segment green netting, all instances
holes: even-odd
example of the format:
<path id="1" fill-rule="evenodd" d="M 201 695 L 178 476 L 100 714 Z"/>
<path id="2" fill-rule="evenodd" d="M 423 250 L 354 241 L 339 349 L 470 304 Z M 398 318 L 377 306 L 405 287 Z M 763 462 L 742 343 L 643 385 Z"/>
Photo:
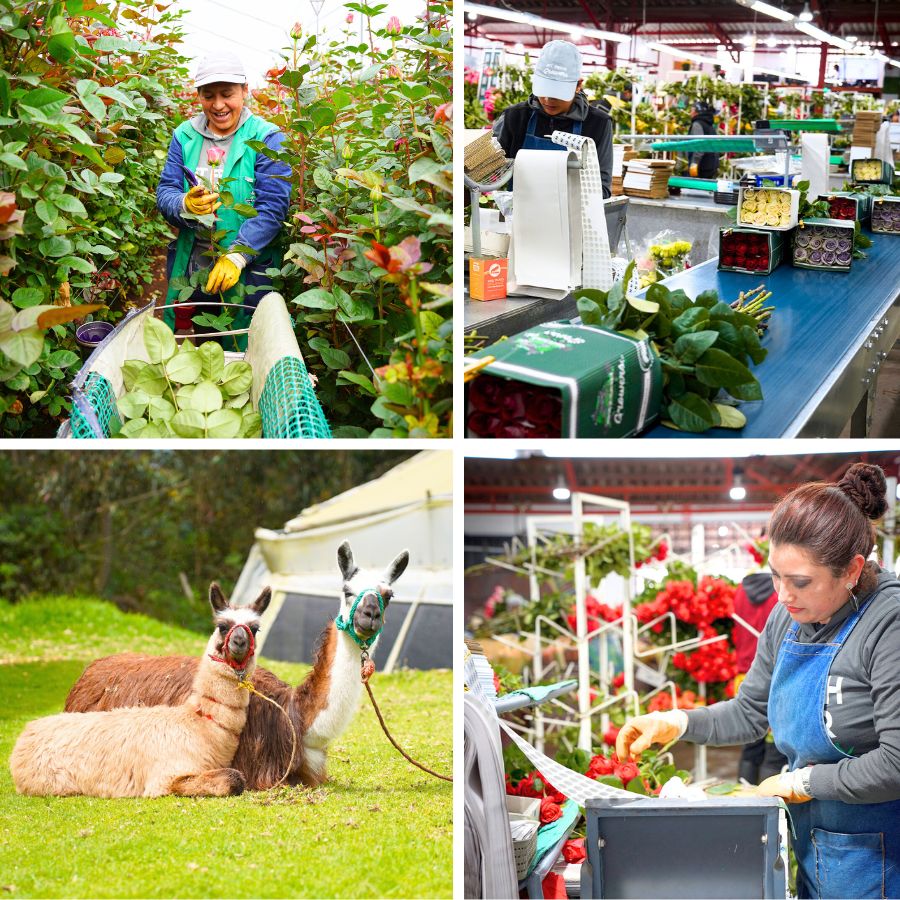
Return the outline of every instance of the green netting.
<path id="1" fill-rule="evenodd" d="M 842 131 L 840 124 L 834 119 L 813 119 L 791 120 L 781 120 L 775 119 L 769 121 L 770 128 L 790 131 L 803 132 L 838 132 Z"/>
<path id="2" fill-rule="evenodd" d="M 73 392 L 73 405 L 70 419 L 72 436 L 78 439 L 88 439 L 109 437 L 111 421 L 121 425 L 112 386 L 104 376 L 92 371 L 88 376 L 82 389 L 75 388 Z M 92 422 L 91 417 L 96 417 L 96 421 Z"/>
<path id="3" fill-rule="evenodd" d="M 655 142 L 650 145 L 650 150 L 659 151 L 711 152 L 715 153 L 732 152 L 753 152 L 757 149 L 753 139 L 737 137 L 729 140 L 717 140 L 695 139 L 660 141 Z"/>
<path id="4" fill-rule="evenodd" d="M 269 372 L 259 402 L 259 412 L 261 416 L 263 438 L 331 438 L 330 428 L 318 401 L 309 375 L 302 360 L 292 356 L 286 356 L 279 360 Z"/>

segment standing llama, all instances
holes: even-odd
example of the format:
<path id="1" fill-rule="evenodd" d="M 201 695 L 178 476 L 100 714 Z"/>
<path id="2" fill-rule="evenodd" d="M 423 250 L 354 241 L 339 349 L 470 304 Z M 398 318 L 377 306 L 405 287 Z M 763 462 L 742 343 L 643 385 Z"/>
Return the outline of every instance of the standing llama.
<path id="1" fill-rule="evenodd" d="M 216 626 L 201 660 L 195 660 L 193 676 L 180 705 L 153 705 L 94 712 L 66 712 L 33 721 L 27 725 L 12 751 L 10 766 L 16 788 L 21 794 L 40 795 L 116 797 L 160 796 L 171 794 L 194 796 L 224 796 L 241 794 L 246 782 L 240 771 L 230 768 L 247 715 L 249 692 L 238 685 L 255 670 L 255 635 L 259 627 L 259 618 L 270 602 L 271 590 L 266 587 L 251 606 L 236 608 L 229 604 L 215 582 L 208 592 Z"/>
<path id="2" fill-rule="evenodd" d="M 343 581 L 338 619 L 327 624 L 315 647 L 313 668 L 299 686 L 291 687 L 266 670 L 258 667 L 252 681 L 258 691 L 277 702 L 288 714 L 297 736 L 297 751 L 284 783 L 314 787 L 326 781 L 327 746 L 343 732 L 357 711 L 363 690 L 360 674 L 361 649 L 353 633 L 373 650 L 385 618 L 377 595 L 381 596 L 385 610 L 393 594 L 392 584 L 404 573 L 409 561 L 409 551 L 402 551 L 379 577 L 361 571 L 355 564 L 349 543 L 343 542 L 336 552 Z M 77 711 L 108 709 L 141 704 L 180 703 L 185 697 L 198 662 L 188 657 L 123 654 L 94 661 L 71 690 L 66 702 L 66 710 Z M 289 768 L 293 736 L 284 715 L 277 708 L 254 695 L 250 701 L 246 724 L 232 764 L 245 776 L 247 789 L 265 790 L 277 783 Z"/>

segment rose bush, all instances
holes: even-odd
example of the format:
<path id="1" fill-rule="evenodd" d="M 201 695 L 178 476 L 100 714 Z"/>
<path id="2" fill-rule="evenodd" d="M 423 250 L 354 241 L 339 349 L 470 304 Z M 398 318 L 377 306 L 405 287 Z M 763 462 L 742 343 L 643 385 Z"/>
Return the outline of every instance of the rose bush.
<path id="1" fill-rule="evenodd" d="M 134 0 L 116 4 L 105 0 L 8 4 L 0 14 L 0 146 L 0 269 L 3 277 L 2 297 L 20 311 L 41 305 L 76 306 L 84 302 L 104 302 L 109 308 L 93 315 L 115 322 L 151 279 L 154 252 L 167 238 L 167 226 L 155 213 L 155 188 L 171 129 L 180 112 L 174 89 L 186 76 L 185 61 L 174 48 L 181 38 L 178 14 L 169 3 Z M 87 352 L 74 341 L 75 325 L 70 321 L 48 329 L 40 358 L 10 376 L 10 360 L 0 348 L 0 433 L 4 436 L 48 436 L 68 414 L 67 384 Z"/>
<path id="2" fill-rule="evenodd" d="M 295 26 L 284 64 L 270 71 L 268 87 L 253 94 L 263 116 L 281 127 L 287 137 L 279 157 L 291 166 L 294 189 L 283 268 L 272 272 L 277 288 L 296 309 L 297 334 L 309 369 L 318 379 L 317 393 L 337 437 L 439 437 L 452 433 L 452 321 L 451 312 L 452 257 L 451 92 L 452 53 L 449 5 L 429 3 L 424 19 L 405 24 L 393 17 L 381 31 L 373 30 L 371 17 L 384 8 L 351 2 L 346 7 L 364 18 L 366 39 L 361 42 L 349 27 L 341 39 L 320 44 Z"/>

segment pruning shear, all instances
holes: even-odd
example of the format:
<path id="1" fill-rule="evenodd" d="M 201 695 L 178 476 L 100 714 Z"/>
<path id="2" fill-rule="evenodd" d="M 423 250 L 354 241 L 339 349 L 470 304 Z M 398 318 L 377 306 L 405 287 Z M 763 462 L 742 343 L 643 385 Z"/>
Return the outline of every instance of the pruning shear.
<path id="1" fill-rule="evenodd" d="M 196 174 L 186 166 L 182 164 L 182 169 L 187 180 L 189 184 L 193 187 L 198 186 L 199 182 Z"/>

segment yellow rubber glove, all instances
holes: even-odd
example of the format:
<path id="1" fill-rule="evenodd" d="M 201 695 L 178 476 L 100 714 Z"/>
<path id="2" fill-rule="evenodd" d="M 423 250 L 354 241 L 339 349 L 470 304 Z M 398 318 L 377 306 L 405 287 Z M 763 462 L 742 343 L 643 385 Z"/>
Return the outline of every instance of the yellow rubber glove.
<path id="1" fill-rule="evenodd" d="M 807 779 L 810 766 L 805 769 L 800 769 L 790 772 L 778 774 L 765 779 L 755 790 L 761 796 L 771 796 L 780 797 L 790 803 L 798 803 L 807 802 L 812 799 L 804 785 L 804 774 Z"/>
<path id="2" fill-rule="evenodd" d="M 221 204 L 218 200 L 219 194 L 207 191 L 203 186 L 198 185 L 190 188 L 184 199 L 184 206 L 187 211 L 196 215 L 205 215 L 214 212 Z"/>
<path id="3" fill-rule="evenodd" d="M 638 757 L 653 744 L 666 744 L 681 737 L 687 727 L 688 722 L 686 713 L 681 710 L 671 710 L 651 713 L 637 717 L 627 722 L 620 730 L 616 742 L 616 752 L 620 761 Z"/>
<path id="4" fill-rule="evenodd" d="M 247 261 L 241 254 L 235 253 L 223 256 L 216 262 L 211 271 L 206 284 L 205 291 L 208 295 L 226 291 L 232 287 L 238 282 L 242 270 Z"/>

